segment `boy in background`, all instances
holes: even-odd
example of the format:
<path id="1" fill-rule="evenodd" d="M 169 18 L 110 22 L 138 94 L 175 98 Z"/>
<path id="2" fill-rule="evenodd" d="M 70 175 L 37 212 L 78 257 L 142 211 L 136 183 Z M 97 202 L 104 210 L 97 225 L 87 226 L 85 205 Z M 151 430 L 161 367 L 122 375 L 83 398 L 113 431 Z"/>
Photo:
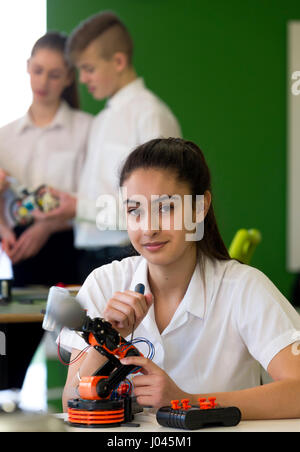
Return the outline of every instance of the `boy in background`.
<path id="1" fill-rule="evenodd" d="M 82 22 L 70 35 L 67 48 L 69 57 L 79 70 L 80 81 L 85 84 L 94 98 L 98 100 L 107 99 L 106 106 L 94 119 L 90 134 L 87 157 L 81 176 L 78 193 L 74 196 L 61 192 L 56 192 L 61 206 L 44 216 L 64 219 L 76 217 L 75 236 L 75 247 L 81 250 L 79 268 L 81 284 L 93 269 L 116 259 L 120 260 L 130 254 L 127 232 L 123 230 L 109 230 L 108 216 L 104 214 L 107 230 L 101 230 L 101 213 L 96 203 L 100 195 L 113 195 L 117 200 L 118 190 L 118 169 L 129 153 L 137 146 L 153 138 L 166 137 L 182 137 L 178 121 L 166 104 L 146 88 L 143 79 L 138 76 L 133 65 L 133 42 L 127 28 L 113 12 L 101 12 Z"/>

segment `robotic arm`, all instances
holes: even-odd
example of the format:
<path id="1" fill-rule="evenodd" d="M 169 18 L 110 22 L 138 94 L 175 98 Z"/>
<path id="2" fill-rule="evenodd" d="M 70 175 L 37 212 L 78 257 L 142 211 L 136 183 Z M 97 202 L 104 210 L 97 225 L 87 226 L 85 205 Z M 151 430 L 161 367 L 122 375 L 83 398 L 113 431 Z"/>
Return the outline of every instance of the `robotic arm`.
<path id="1" fill-rule="evenodd" d="M 87 315 L 84 323 L 81 328 L 76 330 L 82 332 L 82 336 L 88 344 L 92 346 L 109 360 L 90 377 L 83 377 L 80 382 L 79 387 L 79 393 L 81 398 L 91 400 L 107 399 L 111 394 L 127 376 L 135 370 L 135 366 L 129 365 L 124 365 L 120 363 L 120 359 L 129 356 L 141 356 L 141 354 L 135 346 L 128 342 L 112 327 L 110 323 L 101 318 L 90 319 Z"/>
<path id="2" fill-rule="evenodd" d="M 132 343 L 126 341 L 112 326 L 109 322 L 102 318 L 91 319 L 77 301 L 66 293 L 60 298 L 61 288 L 51 288 L 58 289 L 56 301 L 54 302 L 48 296 L 47 310 L 43 325 L 43 329 L 54 331 L 54 324 L 66 327 L 80 333 L 82 338 L 92 347 L 107 358 L 107 362 L 103 365 L 91 376 L 81 377 L 78 389 L 79 398 L 68 401 L 69 424 L 77 426 L 118 426 L 125 422 L 131 422 L 133 418 L 132 399 L 129 393 L 118 395 L 112 399 L 112 395 L 129 374 L 139 370 L 134 366 L 121 364 L 120 359 L 129 356 L 143 356 Z M 144 293 L 144 286 L 140 284 L 135 287 L 136 292 Z M 51 324 L 51 328 L 46 327 Z"/>

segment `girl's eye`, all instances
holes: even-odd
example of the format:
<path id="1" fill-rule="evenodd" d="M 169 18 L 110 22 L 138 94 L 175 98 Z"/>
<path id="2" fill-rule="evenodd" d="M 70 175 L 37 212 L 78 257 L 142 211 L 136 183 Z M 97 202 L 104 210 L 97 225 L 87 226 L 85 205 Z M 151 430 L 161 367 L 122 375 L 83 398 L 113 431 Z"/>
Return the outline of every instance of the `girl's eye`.
<path id="1" fill-rule="evenodd" d="M 54 80 L 59 79 L 61 78 L 61 74 L 53 73 L 54 74 L 50 74 L 50 78 L 52 79 L 56 79 Z"/>
<path id="2" fill-rule="evenodd" d="M 139 208 L 134 208 L 136 209 L 132 209 L 128 210 L 128 215 L 134 216 L 136 217 L 140 215 L 141 213 L 141 209 Z"/>
<path id="3" fill-rule="evenodd" d="M 174 207 L 173 203 L 169 203 L 167 204 L 161 205 L 160 209 L 161 213 L 169 213 L 172 209 L 173 211 Z"/>
<path id="4" fill-rule="evenodd" d="M 46 75 L 48 75 L 50 79 L 56 80 L 61 78 L 62 76 L 63 75 L 59 72 L 51 72 Z M 39 75 L 43 74 L 44 70 L 41 68 L 37 68 L 33 71 L 35 75 Z"/>

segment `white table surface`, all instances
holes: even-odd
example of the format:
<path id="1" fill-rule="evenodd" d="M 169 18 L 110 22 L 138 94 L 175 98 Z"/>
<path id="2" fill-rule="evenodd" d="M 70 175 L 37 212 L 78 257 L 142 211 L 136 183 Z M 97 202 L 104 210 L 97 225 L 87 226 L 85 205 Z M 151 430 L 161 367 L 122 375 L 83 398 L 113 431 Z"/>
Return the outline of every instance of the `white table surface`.
<path id="1" fill-rule="evenodd" d="M 164 427 L 157 423 L 155 414 L 149 413 L 136 414 L 133 422 L 140 423 L 140 427 L 128 427 L 128 426 L 109 428 L 82 428 L 67 426 L 67 430 L 70 432 L 109 432 L 113 433 L 124 432 L 130 433 L 141 432 L 154 432 L 158 433 L 171 432 L 178 432 L 185 433 L 189 432 L 193 433 L 212 432 L 300 432 L 300 419 L 272 420 L 265 420 L 241 421 L 236 427 L 216 427 L 197 430 L 188 430 L 168 428 Z M 67 414 L 58 414 L 57 416 L 64 419 L 67 419 Z"/>

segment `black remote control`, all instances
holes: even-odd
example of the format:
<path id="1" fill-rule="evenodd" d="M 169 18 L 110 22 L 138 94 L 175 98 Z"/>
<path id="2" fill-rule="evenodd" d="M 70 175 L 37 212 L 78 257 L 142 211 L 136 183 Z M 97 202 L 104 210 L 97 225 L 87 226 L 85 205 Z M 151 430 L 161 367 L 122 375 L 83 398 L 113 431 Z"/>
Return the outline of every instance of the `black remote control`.
<path id="1" fill-rule="evenodd" d="M 225 407 L 227 408 L 218 407 L 207 409 L 201 409 L 195 405 L 187 409 L 174 409 L 170 406 L 166 406 L 161 408 L 157 411 L 156 418 L 159 424 L 166 427 L 170 427 L 182 429 L 194 430 L 204 428 L 221 426 L 228 427 L 237 425 L 241 419 L 241 411 L 236 407 Z"/>

